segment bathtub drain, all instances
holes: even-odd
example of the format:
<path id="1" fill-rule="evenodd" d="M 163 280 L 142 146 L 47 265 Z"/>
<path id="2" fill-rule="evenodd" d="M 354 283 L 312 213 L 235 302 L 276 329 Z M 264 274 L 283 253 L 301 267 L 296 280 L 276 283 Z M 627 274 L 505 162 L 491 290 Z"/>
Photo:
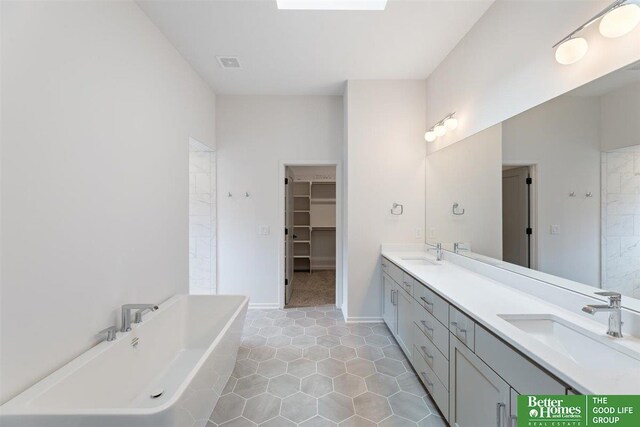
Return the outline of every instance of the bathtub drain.
<path id="1" fill-rule="evenodd" d="M 159 398 L 164 392 L 164 390 L 162 389 L 158 389 L 156 390 L 155 390 L 151 393 L 150 398 L 153 399 Z"/>

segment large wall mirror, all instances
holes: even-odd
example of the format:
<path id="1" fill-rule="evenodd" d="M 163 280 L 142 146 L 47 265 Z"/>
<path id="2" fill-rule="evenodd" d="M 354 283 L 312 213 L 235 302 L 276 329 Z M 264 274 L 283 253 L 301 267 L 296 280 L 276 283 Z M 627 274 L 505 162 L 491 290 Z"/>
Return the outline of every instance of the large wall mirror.
<path id="1" fill-rule="evenodd" d="M 599 288 L 621 292 L 634 309 L 640 307 L 640 293 L 640 62 L 612 73 L 522 113 L 453 145 L 428 154 L 426 161 L 426 243 L 440 242 L 448 249 L 480 260 L 580 292 Z"/>

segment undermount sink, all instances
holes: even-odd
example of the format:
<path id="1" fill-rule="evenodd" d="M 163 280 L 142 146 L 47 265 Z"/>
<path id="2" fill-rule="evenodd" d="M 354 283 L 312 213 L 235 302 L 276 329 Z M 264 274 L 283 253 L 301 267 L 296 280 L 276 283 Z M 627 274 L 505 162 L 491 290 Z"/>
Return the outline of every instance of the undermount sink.
<path id="1" fill-rule="evenodd" d="M 637 369 L 640 365 L 640 355 L 632 355 L 630 351 L 614 343 L 605 335 L 599 336 L 581 328 L 577 325 L 553 315 L 543 314 L 539 315 L 497 315 L 514 326 L 546 345 L 572 359 L 575 363 L 591 369 L 604 370 L 613 365 L 618 369 L 626 369 L 630 368 Z"/>
<path id="2" fill-rule="evenodd" d="M 439 265 L 438 262 L 426 258 L 416 257 L 408 257 L 406 258 L 400 258 L 404 261 L 410 264 L 419 265 Z"/>

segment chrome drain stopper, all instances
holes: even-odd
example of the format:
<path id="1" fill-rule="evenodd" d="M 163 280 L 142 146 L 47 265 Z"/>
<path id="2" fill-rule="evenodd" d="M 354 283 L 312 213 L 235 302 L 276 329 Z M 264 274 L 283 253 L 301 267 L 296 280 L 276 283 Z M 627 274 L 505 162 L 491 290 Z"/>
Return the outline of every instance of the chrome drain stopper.
<path id="1" fill-rule="evenodd" d="M 156 390 L 155 390 L 151 393 L 150 398 L 153 399 L 159 398 L 164 392 L 164 390 L 162 389 L 158 389 Z"/>

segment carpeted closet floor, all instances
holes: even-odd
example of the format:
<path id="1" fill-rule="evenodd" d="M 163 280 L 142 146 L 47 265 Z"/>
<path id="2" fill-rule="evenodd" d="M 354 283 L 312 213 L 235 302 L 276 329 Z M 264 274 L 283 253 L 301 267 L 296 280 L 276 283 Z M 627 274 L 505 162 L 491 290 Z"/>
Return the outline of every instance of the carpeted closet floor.
<path id="1" fill-rule="evenodd" d="M 291 299 L 286 308 L 303 307 L 308 307 L 331 304 L 335 304 L 335 270 L 321 270 L 323 271 L 303 272 L 295 272 L 293 283 L 294 286 Z"/>

